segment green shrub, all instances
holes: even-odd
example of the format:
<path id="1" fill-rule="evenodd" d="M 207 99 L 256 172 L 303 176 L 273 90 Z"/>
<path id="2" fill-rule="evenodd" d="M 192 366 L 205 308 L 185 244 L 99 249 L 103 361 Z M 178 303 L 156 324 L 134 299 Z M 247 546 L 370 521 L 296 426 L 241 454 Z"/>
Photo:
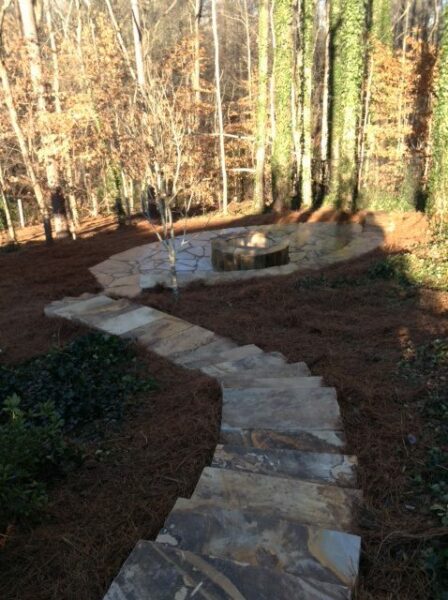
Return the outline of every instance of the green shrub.
<path id="1" fill-rule="evenodd" d="M 155 388 L 152 380 L 140 377 L 136 358 L 129 344 L 117 337 L 96 333 L 90 333 L 72 342 L 62 349 L 57 349 L 12 368 L 0 367 L 0 403 L 9 396 L 16 394 L 21 398 L 23 410 L 32 410 L 45 402 L 52 402 L 63 423 L 65 431 L 75 432 L 98 419 L 117 420 L 121 418 L 125 404 L 128 399 L 141 391 Z"/>
<path id="2" fill-rule="evenodd" d="M 45 505 L 47 498 L 47 482 L 64 472 L 77 453 L 64 442 L 62 421 L 51 402 L 43 403 L 33 410 L 23 411 L 19 397 L 15 395 L 4 401 L 2 411 L 3 420 L 0 424 L 0 532 L 9 522 L 23 518 L 30 518 Z"/>

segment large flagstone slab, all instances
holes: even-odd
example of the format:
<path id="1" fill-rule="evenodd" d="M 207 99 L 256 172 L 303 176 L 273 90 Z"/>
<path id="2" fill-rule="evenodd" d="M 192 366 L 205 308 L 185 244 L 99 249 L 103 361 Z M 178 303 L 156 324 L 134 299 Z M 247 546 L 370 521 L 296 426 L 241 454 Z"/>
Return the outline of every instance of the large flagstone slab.
<path id="1" fill-rule="evenodd" d="M 244 386 L 250 388 L 260 387 L 265 388 L 281 390 L 288 389 L 321 387 L 323 382 L 322 377 L 317 376 L 291 377 L 254 377 L 250 375 L 246 376 L 245 372 L 236 374 L 220 375 L 220 382 L 223 388 L 231 388 L 240 389 Z"/>
<path id="2" fill-rule="evenodd" d="M 289 479 L 257 474 L 205 467 L 191 498 L 179 500 L 180 506 L 187 506 L 199 509 L 215 506 L 228 509 L 241 510 L 247 509 L 265 514 L 271 514 L 303 524 L 351 532 L 353 525 L 353 518 L 356 504 L 361 498 L 359 491 L 330 485 L 325 485 L 294 479 Z"/>
<path id="3" fill-rule="evenodd" d="M 253 344 L 240 346 L 230 349 L 215 353 L 210 352 L 207 357 L 202 357 L 198 359 L 193 358 L 188 364 L 193 368 L 200 368 L 211 365 L 230 361 L 234 361 L 250 357 L 264 354 L 262 349 Z"/>
<path id="4" fill-rule="evenodd" d="M 223 389 L 222 429 L 239 428 L 268 428 L 275 431 L 284 432 L 290 432 L 315 429 L 322 430 L 337 430 L 341 428 L 341 422 L 339 406 L 336 399 L 336 391 L 332 388 L 300 388 L 293 390 L 275 390 L 259 388 L 248 388 L 247 390 L 233 389 Z"/>
<path id="5" fill-rule="evenodd" d="M 214 339 L 210 342 L 194 350 L 190 350 L 174 357 L 174 362 L 186 366 L 195 361 L 207 357 L 212 354 L 220 353 L 238 347 L 237 344 L 229 339 L 215 335 Z"/>
<path id="6" fill-rule="evenodd" d="M 221 374 L 237 372 L 257 368 L 269 369 L 284 365 L 286 362 L 284 358 L 277 353 L 265 353 L 257 355 L 239 359 L 226 361 L 221 363 L 215 364 L 201 368 L 203 372 L 211 376 L 219 377 Z"/>
<path id="7" fill-rule="evenodd" d="M 258 449 L 249 449 L 239 446 L 219 445 L 215 451 L 211 466 L 215 468 L 221 468 L 239 471 L 256 473 L 287 478 L 293 478 L 327 484 L 334 484 L 343 487 L 356 487 L 357 462 L 355 457 L 341 454 L 331 453 L 305 452 L 301 451 L 272 449 L 268 450 Z"/>
<path id="8" fill-rule="evenodd" d="M 111 334 L 118 335 L 124 334 L 143 326 L 156 322 L 161 318 L 159 311 L 155 311 L 148 307 L 138 307 L 123 314 L 117 315 L 107 318 L 92 319 L 91 322 L 96 327 Z"/>
<path id="9" fill-rule="evenodd" d="M 164 543 L 200 554 L 205 554 L 284 572 L 294 575 L 342 585 L 353 588 L 357 579 L 361 540 L 358 536 L 336 531 L 301 525 L 274 515 L 266 515 L 245 510 L 241 511 L 212 507 L 200 511 L 186 507 L 184 502 L 183 508 L 174 507 L 157 538 L 158 542 Z"/>
<path id="10" fill-rule="evenodd" d="M 346 445 L 346 440 L 343 431 L 317 430 L 287 431 L 280 432 L 267 428 L 261 429 L 232 427 L 226 428 L 221 427 L 220 436 L 220 441 L 222 444 L 237 445 L 249 448 L 274 449 L 287 449 L 318 452 L 342 452 Z"/>
<path id="11" fill-rule="evenodd" d="M 157 341 L 151 345 L 151 349 L 158 354 L 168 357 L 172 357 L 190 350 L 194 350 L 212 341 L 215 337 L 214 333 L 198 326 L 191 326 L 180 333 Z"/>
<path id="12" fill-rule="evenodd" d="M 196 598 L 202 600 L 290 600 L 302 598 L 308 600 L 343 600 L 350 597 L 350 593 L 345 587 L 329 583 L 306 579 L 250 565 L 179 550 L 168 545 L 151 542 L 139 541 L 115 579 L 106 595 L 104 600 L 184 600 Z"/>
<path id="13" fill-rule="evenodd" d="M 71 319 L 78 317 L 87 312 L 95 310 L 102 307 L 113 305 L 114 301 L 110 298 L 104 295 L 100 295 L 96 296 L 83 298 L 66 298 L 61 301 L 55 301 L 45 307 L 44 312 L 46 316 L 56 316 Z"/>

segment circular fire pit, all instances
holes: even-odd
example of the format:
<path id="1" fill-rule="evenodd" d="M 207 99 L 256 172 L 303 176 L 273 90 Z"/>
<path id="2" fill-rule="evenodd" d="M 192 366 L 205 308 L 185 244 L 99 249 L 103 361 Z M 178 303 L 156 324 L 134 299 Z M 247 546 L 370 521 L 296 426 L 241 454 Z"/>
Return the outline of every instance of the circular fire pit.
<path id="1" fill-rule="evenodd" d="M 223 238 L 211 239 L 211 259 L 213 267 L 216 271 L 228 271 L 260 269 L 277 266 L 284 265 L 289 262 L 289 241 L 274 242 L 261 232 L 250 232 L 242 236 L 231 236 Z"/>

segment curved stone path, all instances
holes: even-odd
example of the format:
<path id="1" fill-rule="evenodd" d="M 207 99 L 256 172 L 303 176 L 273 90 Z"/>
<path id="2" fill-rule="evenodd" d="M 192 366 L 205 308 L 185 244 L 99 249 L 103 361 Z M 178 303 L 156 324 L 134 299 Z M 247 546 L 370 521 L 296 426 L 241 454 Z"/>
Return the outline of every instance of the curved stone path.
<path id="1" fill-rule="evenodd" d="M 151 308 L 134 304 L 124 299 L 114 300 L 105 295 L 85 295 L 54 302 L 45 309 L 47 316 L 71 319 L 108 333 L 134 339 L 147 348 L 189 369 L 198 369 L 221 381 L 223 403 L 220 441 L 210 466 L 204 469 L 191 498 L 179 498 L 156 541 L 139 541 L 119 572 L 104 600 L 183 600 L 196 598 L 219 600 L 329 600 L 350 598 L 356 582 L 360 551 L 360 537 L 353 535 L 356 507 L 362 496 L 356 488 L 356 458 L 344 453 L 345 439 L 335 390 L 324 386 L 320 377 L 313 377 L 305 363 L 289 364 L 280 353 L 265 353 L 255 345 L 240 346 L 207 330 Z"/>
<path id="2" fill-rule="evenodd" d="M 210 284 L 287 274 L 307 269 L 317 269 L 356 257 L 379 246 L 383 240 L 382 230 L 374 225 L 323 223 L 313 223 L 255 226 L 203 231 L 188 234 L 176 240 L 176 268 L 178 285 L 182 287 L 194 281 L 201 281 Z M 168 253 L 162 243 L 154 242 L 116 254 L 90 269 L 92 273 L 109 294 L 120 297 L 135 297 L 143 290 L 160 284 L 171 288 L 172 282 Z M 287 265 L 255 270 L 226 272 L 214 272 L 211 263 L 211 239 L 227 236 L 232 233 L 243 235 L 259 231 L 265 233 L 272 242 L 280 242 L 288 238 L 290 261 Z"/>

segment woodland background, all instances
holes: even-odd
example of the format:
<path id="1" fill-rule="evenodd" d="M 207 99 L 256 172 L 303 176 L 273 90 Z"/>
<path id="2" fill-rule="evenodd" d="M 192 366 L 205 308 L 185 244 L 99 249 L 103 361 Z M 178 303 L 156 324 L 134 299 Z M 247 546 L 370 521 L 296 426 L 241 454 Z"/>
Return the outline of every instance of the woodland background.
<path id="1" fill-rule="evenodd" d="M 153 206 L 169 203 L 178 214 L 228 209 L 228 205 L 242 203 L 246 211 L 261 212 L 271 205 L 277 210 L 293 207 L 317 207 L 325 203 L 340 209 L 429 210 L 430 214 L 443 217 L 448 211 L 448 34 L 443 27 L 444 0 L 109 0 L 4 0 L 1 15 L 0 104 L 0 224 L 14 240 L 16 226 L 43 221 L 50 240 L 52 223 L 57 236 L 69 235 L 85 217 L 116 213 L 120 221 L 139 211 L 142 194 Z"/>

